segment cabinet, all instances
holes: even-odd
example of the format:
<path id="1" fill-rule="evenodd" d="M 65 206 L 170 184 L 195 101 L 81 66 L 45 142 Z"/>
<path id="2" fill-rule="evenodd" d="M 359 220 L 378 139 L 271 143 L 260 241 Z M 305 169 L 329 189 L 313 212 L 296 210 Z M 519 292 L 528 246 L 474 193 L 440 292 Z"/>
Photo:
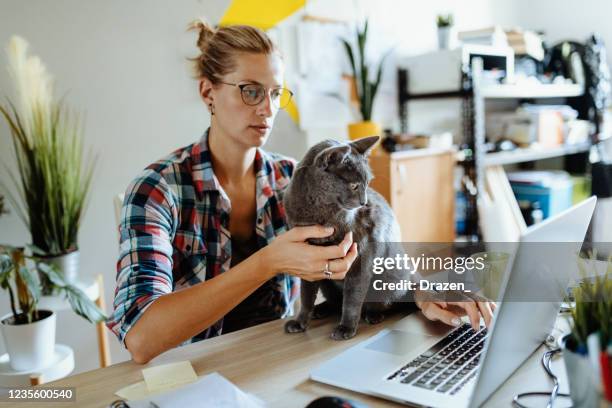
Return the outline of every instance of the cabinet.
<path id="1" fill-rule="evenodd" d="M 393 210 L 397 218 L 401 229 L 403 242 L 453 242 L 455 235 L 455 224 L 454 219 L 455 197 L 453 185 L 453 178 L 455 162 L 455 150 L 427 149 L 419 149 L 413 151 L 397 152 L 389 154 L 383 153 L 370 157 L 370 163 L 374 176 L 370 186 L 384 196 Z"/>

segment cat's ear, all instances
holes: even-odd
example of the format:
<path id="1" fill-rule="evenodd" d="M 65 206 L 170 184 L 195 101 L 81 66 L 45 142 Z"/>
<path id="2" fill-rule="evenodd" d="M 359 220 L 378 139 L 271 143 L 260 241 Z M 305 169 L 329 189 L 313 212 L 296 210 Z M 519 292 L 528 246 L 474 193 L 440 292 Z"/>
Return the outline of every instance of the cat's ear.
<path id="1" fill-rule="evenodd" d="M 315 156 L 314 163 L 319 167 L 325 169 L 330 165 L 337 164 L 341 163 L 348 155 L 351 151 L 351 147 L 345 143 L 344 145 L 336 146 L 329 147 L 323 150 Z"/>
<path id="2" fill-rule="evenodd" d="M 372 137 L 367 137 L 356 140 L 349 144 L 356 149 L 359 153 L 366 156 L 370 154 L 373 147 L 378 141 L 380 138 L 380 136 L 370 136 Z"/>

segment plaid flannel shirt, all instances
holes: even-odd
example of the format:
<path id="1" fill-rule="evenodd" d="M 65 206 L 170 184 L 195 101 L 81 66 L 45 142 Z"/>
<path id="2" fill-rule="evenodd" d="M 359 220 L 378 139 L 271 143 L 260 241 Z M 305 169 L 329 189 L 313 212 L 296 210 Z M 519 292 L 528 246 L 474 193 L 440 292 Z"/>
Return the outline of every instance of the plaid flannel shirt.
<path id="1" fill-rule="evenodd" d="M 127 188 L 121 213 L 120 231 L 120 251 L 117 270 L 114 310 L 107 324 L 123 344 L 127 333 L 150 305 L 159 297 L 217 276 L 230 269 L 231 255 L 231 238 L 229 230 L 231 203 L 214 174 L 208 144 L 208 129 L 199 142 L 178 150 L 167 157 L 147 167 Z M 257 149 L 254 166 L 256 174 L 256 231 L 258 246 L 262 248 L 288 229 L 282 202 L 282 195 L 291 178 L 295 164 L 294 160 Z M 299 278 L 279 273 L 274 279 L 274 295 L 270 297 L 269 306 L 281 317 L 290 314 L 299 289 Z M 222 334 L 223 318 L 207 329 L 187 342 L 193 342 Z"/>

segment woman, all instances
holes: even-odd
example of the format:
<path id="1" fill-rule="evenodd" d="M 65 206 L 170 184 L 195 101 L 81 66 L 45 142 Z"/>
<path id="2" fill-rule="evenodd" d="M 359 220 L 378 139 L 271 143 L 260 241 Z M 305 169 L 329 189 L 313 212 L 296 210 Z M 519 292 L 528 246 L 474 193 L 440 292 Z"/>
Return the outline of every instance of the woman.
<path id="1" fill-rule="evenodd" d="M 195 59 L 200 94 L 211 115 L 211 125 L 199 142 L 181 149 L 148 167 L 127 189 L 120 227 L 120 252 L 113 314 L 108 325 L 128 349 L 136 362 L 145 363 L 161 353 L 182 343 L 207 338 L 286 316 L 291 313 L 298 290 L 299 278 L 311 281 L 326 278 L 324 271 L 332 271 L 331 279 L 343 279 L 358 254 L 349 232 L 340 245 L 328 247 L 311 246 L 304 241 L 310 238 L 329 236 L 333 230 L 321 226 L 297 227 L 287 231 L 281 196 L 292 175 L 295 161 L 261 150 L 269 135 L 277 112 L 292 94 L 283 87 L 284 66 L 280 53 L 264 32 L 250 26 L 229 26 L 214 30 L 204 23 L 196 23 L 193 27 L 199 31 L 198 45 L 202 54 Z M 418 303 L 428 318 L 455 324 L 456 315 L 445 309 L 446 304 Z M 473 323 L 479 321 L 479 307 L 488 324 L 491 309 L 487 304 L 468 303 L 464 306 Z"/>

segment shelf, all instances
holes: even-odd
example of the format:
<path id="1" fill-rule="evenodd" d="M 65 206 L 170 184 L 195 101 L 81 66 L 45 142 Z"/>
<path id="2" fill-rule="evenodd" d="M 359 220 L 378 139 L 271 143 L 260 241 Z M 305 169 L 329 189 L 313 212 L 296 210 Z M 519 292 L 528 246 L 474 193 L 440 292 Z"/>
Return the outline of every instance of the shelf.
<path id="1" fill-rule="evenodd" d="M 484 166 L 502 165 L 526 162 L 551 158 L 589 151 L 591 144 L 588 142 L 571 145 L 567 145 L 551 148 L 522 148 L 506 152 L 487 153 L 484 157 Z"/>
<path id="2" fill-rule="evenodd" d="M 575 97 L 583 95 L 583 86 L 575 84 L 525 84 L 521 85 L 501 85 L 483 86 L 481 93 L 483 97 L 492 99 L 499 98 L 516 98 L 523 99 L 554 98 Z"/>
<path id="3" fill-rule="evenodd" d="M 46 383 L 67 377 L 74 369 L 75 360 L 73 350 L 68 346 L 60 344 L 55 344 L 54 355 L 49 366 L 37 369 L 26 371 L 15 371 L 10 365 L 10 361 L 8 352 L 0 356 L 0 386 L 5 387 L 22 387 L 31 385 L 31 378 L 37 377 Z"/>
<path id="4" fill-rule="evenodd" d="M 402 97 L 404 101 L 412 100 L 427 99 L 453 98 L 459 98 L 471 93 L 467 91 L 456 90 L 454 91 L 439 91 L 426 93 L 404 94 Z"/>
<path id="5" fill-rule="evenodd" d="M 492 99 L 502 99 L 506 98 L 523 99 L 555 98 L 575 97 L 583 95 L 583 86 L 575 84 L 524 84 L 522 85 L 491 85 L 483 86 L 481 90 L 482 97 Z M 456 91 L 440 91 L 428 93 L 408 94 L 403 95 L 403 101 L 425 99 L 452 98 L 463 97 L 469 93 L 468 91 L 454 90 Z"/>
<path id="6" fill-rule="evenodd" d="M 385 152 L 391 159 L 398 160 L 409 158 L 424 157 L 429 157 L 435 155 L 445 154 L 449 152 L 457 152 L 455 147 L 442 148 L 434 147 L 427 147 L 425 148 L 417 148 L 392 152 Z"/>

